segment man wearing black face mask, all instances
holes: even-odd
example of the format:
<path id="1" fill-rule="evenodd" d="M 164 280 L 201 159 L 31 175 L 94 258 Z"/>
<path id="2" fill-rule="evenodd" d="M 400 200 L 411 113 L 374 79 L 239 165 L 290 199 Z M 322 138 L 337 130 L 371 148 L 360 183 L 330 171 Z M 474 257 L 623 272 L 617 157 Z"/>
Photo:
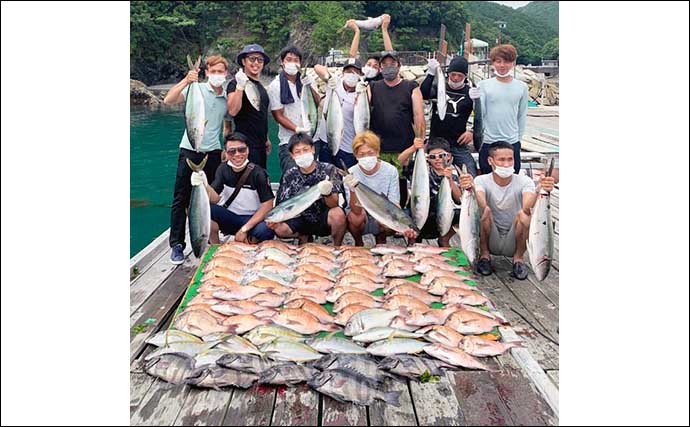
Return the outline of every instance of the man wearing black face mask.
<path id="1" fill-rule="evenodd" d="M 381 139 L 381 159 L 395 166 L 402 177 L 402 168 L 398 159 L 400 153 L 413 143 L 415 136 L 415 128 L 419 129 L 421 135 L 425 135 L 425 125 L 422 94 L 416 82 L 402 79 L 399 74 L 401 64 L 395 51 L 384 51 L 381 55 L 381 73 L 384 80 L 371 82 L 369 88 L 370 105 L 371 110 L 370 121 L 370 130 L 377 134 Z M 407 198 L 403 191 L 407 188 L 405 180 L 401 178 L 401 206 L 405 204 Z"/>
<path id="2" fill-rule="evenodd" d="M 446 85 L 447 103 L 446 113 L 443 120 L 439 119 L 437 101 L 437 87 L 433 84 L 435 77 L 439 72 L 440 65 L 436 59 L 429 60 L 427 74 L 421 86 L 421 92 L 425 100 L 431 100 L 432 106 L 430 138 L 439 137 L 449 142 L 454 164 L 460 167 L 464 164 L 471 175 L 476 177 L 477 173 L 476 164 L 470 153 L 469 146 L 473 139 L 473 133 L 466 129 L 467 121 L 473 109 L 473 103 L 469 96 L 469 87 L 465 82 L 468 71 L 468 62 L 464 57 L 458 56 L 453 59 L 447 69 L 447 78 L 442 79 Z"/>

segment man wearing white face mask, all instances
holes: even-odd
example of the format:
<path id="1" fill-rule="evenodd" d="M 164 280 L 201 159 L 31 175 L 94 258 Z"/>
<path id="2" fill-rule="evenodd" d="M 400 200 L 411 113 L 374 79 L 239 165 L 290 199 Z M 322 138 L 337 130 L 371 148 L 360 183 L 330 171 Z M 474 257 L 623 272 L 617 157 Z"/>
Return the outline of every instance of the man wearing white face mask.
<path id="1" fill-rule="evenodd" d="M 515 161 L 515 173 L 520 173 L 520 155 L 521 139 L 524 134 L 529 97 L 528 88 L 525 83 L 513 78 L 513 70 L 517 56 L 517 50 L 511 45 L 505 44 L 494 47 L 489 53 L 496 77 L 480 81 L 477 88 L 471 88 L 468 93 L 472 99 L 481 98 L 483 126 L 483 143 L 479 150 L 479 164 L 482 174 L 490 173 L 492 169 L 488 162 L 488 152 L 492 143 L 499 141 L 505 141 L 513 145 Z"/>
<path id="2" fill-rule="evenodd" d="M 490 254 L 513 257 L 512 275 L 521 281 L 528 276 L 528 269 L 523 260 L 526 249 L 526 243 L 529 233 L 531 210 L 536 202 L 536 188 L 531 178 L 514 173 L 514 165 L 513 146 L 507 142 L 499 141 L 490 145 L 488 162 L 494 173 L 481 175 L 474 179 L 468 174 L 461 176 L 460 187 L 464 189 L 474 188 L 481 216 L 480 243 L 480 255 L 477 265 L 477 271 L 483 275 L 490 275 L 492 271 Z M 554 177 L 541 178 L 540 184 L 542 189 L 549 192 L 554 188 Z"/>
<path id="3" fill-rule="evenodd" d="M 298 237 L 301 244 L 307 242 L 312 235 L 321 236 L 331 235 L 335 246 L 341 246 L 346 229 L 346 219 L 344 211 L 339 205 L 339 194 L 343 193 L 342 184 L 333 180 L 337 175 L 337 171 L 333 165 L 321 162 L 315 160 L 315 151 L 313 139 L 306 133 L 298 132 L 291 137 L 288 146 L 289 152 L 297 166 L 289 170 L 282 176 L 276 199 L 276 205 L 299 194 L 316 185 L 323 196 L 297 217 L 281 223 L 267 223 L 268 227 L 272 229 L 278 237 L 285 238 Z"/>
<path id="4" fill-rule="evenodd" d="M 185 234 L 187 214 L 192 188 L 190 181 L 192 171 L 186 163 L 187 158 L 198 165 L 207 154 L 208 156 L 204 170 L 206 175 L 212 180 L 221 160 L 221 141 L 224 119 L 227 109 L 227 98 L 222 86 L 226 78 L 228 67 L 228 61 L 221 56 L 216 55 L 206 58 L 206 72 L 209 82 L 199 83 L 204 102 L 206 124 L 203 139 L 199 147 L 193 148 L 190 143 L 186 132 L 183 133 L 179 147 L 178 163 L 171 212 L 170 235 L 169 242 L 171 249 L 170 259 L 173 264 L 181 264 L 184 260 Z M 193 70 L 188 72 L 187 76 L 169 90 L 163 102 L 167 105 L 173 105 L 185 102 L 189 84 L 198 81 L 198 70 Z"/>
<path id="5" fill-rule="evenodd" d="M 356 88 L 362 76 L 362 66 L 360 60 L 353 58 L 349 58 L 343 68 L 343 73 L 341 78 L 334 75 L 330 75 L 326 67 L 319 65 L 314 65 L 314 71 L 322 80 L 327 81 L 330 89 L 336 92 L 341 103 L 343 116 L 344 127 L 342 141 L 338 152 L 334 157 L 327 143 L 322 142 L 319 157 L 321 161 L 330 163 L 338 167 L 342 167 L 341 161 L 349 168 L 358 162 L 352 152 L 352 141 L 355 135 L 355 130 L 353 121 L 354 117 L 354 106 L 357 95 Z M 364 91 L 362 96 L 368 96 Z"/>
<path id="6" fill-rule="evenodd" d="M 296 165 L 295 164 L 287 148 L 288 142 L 293 134 L 301 132 L 309 132 L 302 122 L 300 97 L 302 92 L 302 85 L 311 85 L 312 89 L 311 93 L 318 105 L 320 97 L 314 89 L 313 78 L 309 75 L 302 79 L 300 75 L 301 63 L 303 55 L 300 49 L 294 46 L 290 46 L 283 49 L 280 54 L 280 59 L 282 71 L 271 83 L 268 88 L 270 108 L 274 118 L 279 125 L 279 157 L 282 174 Z"/>
<path id="7" fill-rule="evenodd" d="M 219 166 L 212 184 L 208 184 L 205 174 L 201 172 L 192 173 L 191 181 L 192 185 L 203 185 L 208 193 L 211 206 L 211 225 L 210 244 L 219 244 L 218 230 L 222 231 L 224 235 L 234 235 L 234 240 L 238 242 L 249 242 L 256 243 L 274 238 L 274 232 L 268 228 L 263 220 L 267 213 L 272 209 L 274 197 L 267 172 L 263 168 L 248 161 L 249 151 L 248 138 L 240 132 L 234 132 L 226 137 L 225 149 L 228 162 Z"/>

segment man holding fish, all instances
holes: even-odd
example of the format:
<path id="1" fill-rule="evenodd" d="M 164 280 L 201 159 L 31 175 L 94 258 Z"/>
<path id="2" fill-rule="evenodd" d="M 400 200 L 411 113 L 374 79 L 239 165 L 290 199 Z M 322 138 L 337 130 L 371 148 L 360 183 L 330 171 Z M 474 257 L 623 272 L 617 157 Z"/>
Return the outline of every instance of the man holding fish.
<path id="1" fill-rule="evenodd" d="M 214 55 L 207 58 L 205 68 L 208 78 L 208 82 L 198 83 L 199 60 L 184 78 L 169 90 L 163 101 L 166 105 L 175 105 L 186 101 L 190 94 L 200 93 L 202 98 L 196 108 L 202 112 L 196 117 L 201 121 L 200 132 L 192 132 L 188 123 L 179 146 L 178 162 L 171 213 L 170 235 L 169 242 L 171 249 L 170 261 L 174 264 L 181 264 L 184 260 L 186 210 L 189 206 L 192 189 L 190 178 L 193 173 L 187 163 L 187 159 L 196 164 L 200 164 L 207 157 L 204 169 L 206 176 L 213 180 L 217 169 L 221 161 L 221 145 L 220 141 L 223 129 L 223 123 L 227 108 L 226 95 L 222 87 L 227 75 L 228 63 L 222 56 Z M 196 84 L 201 92 L 191 92 Z M 186 122 L 191 117 L 186 110 Z M 193 139 L 201 137 L 198 141 Z"/>

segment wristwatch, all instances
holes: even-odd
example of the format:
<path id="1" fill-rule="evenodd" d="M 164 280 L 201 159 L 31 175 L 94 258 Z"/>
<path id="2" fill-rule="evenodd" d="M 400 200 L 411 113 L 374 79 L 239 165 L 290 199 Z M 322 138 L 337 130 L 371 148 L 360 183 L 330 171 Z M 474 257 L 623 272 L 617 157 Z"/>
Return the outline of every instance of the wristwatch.
<path id="1" fill-rule="evenodd" d="M 243 225 L 240 229 L 239 231 L 243 233 L 247 234 L 249 230 L 246 226 L 247 225 Z"/>

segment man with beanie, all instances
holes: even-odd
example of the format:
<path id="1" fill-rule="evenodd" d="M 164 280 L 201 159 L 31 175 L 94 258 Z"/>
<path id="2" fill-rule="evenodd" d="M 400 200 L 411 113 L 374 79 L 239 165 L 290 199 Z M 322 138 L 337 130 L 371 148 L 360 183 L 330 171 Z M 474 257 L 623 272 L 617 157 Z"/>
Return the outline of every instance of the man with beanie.
<path id="1" fill-rule="evenodd" d="M 473 133 L 466 129 L 468 119 L 473 109 L 473 103 L 469 96 L 469 87 L 466 83 L 466 78 L 468 74 L 468 62 L 463 56 L 456 56 L 451 62 L 446 71 L 448 78 L 443 80 L 446 87 L 447 101 L 446 114 L 443 120 L 439 119 L 437 101 L 437 87 L 433 84 L 435 77 L 439 72 L 440 64 L 436 59 L 429 59 L 427 74 L 421 86 L 421 92 L 425 100 L 431 100 L 432 107 L 431 120 L 430 138 L 443 138 L 448 142 L 453 159 L 453 163 L 459 167 L 466 165 L 468 172 L 473 176 L 477 175 L 476 164 L 469 150 L 469 145 L 473 140 Z"/>
<path id="2" fill-rule="evenodd" d="M 233 117 L 235 126 L 234 130 L 246 136 L 249 149 L 249 161 L 266 169 L 267 156 L 270 152 L 271 146 L 268 137 L 268 113 L 269 99 L 267 91 L 259 81 L 259 76 L 264 66 L 270 62 L 270 58 L 266 55 L 263 48 L 257 44 L 249 44 L 244 47 L 237 57 L 236 61 L 242 68 L 236 73 L 234 79 L 227 85 L 227 105 L 228 113 Z"/>

